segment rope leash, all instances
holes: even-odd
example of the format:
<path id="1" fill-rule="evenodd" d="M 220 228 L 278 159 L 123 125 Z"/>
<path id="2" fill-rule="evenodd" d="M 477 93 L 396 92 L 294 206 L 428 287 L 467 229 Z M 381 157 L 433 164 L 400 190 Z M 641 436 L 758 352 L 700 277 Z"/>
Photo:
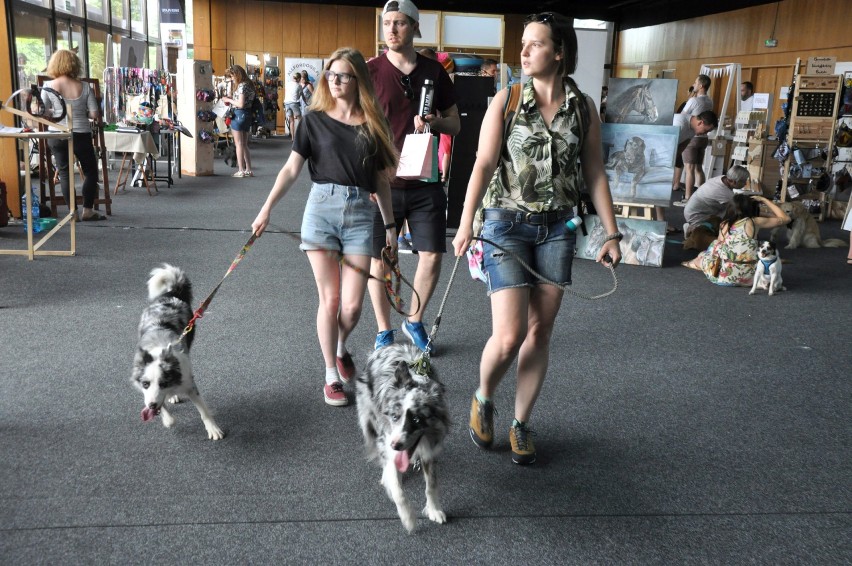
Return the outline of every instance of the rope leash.
<path id="1" fill-rule="evenodd" d="M 203 318 L 204 313 L 226 278 L 232 273 L 245 256 L 249 249 L 258 237 L 253 233 L 231 264 L 227 271 L 220 282 L 216 286 L 213 290 L 195 311 L 192 317 L 183 331 L 180 337 L 176 340 L 175 344 L 180 343 L 194 328 L 195 324 L 198 319 Z"/>
<path id="2" fill-rule="evenodd" d="M 503 247 L 488 239 L 474 236 L 472 239 L 481 241 L 490 245 L 510 255 L 535 277 L 544 282 L 558 287 L 567 293 L 578 298 L 586 300 L 598 300 L 611 295 L 618 289 L 618 280 L 613 264 L 603 264 L 610 272 L 613 279 L 613 288 L 605 293 L 598 295 L 586 295 L 572 289 L 567 286 L 553 281 L 540 274 L 514 252 Z"/>
<path id="3" fill-rule="evenodd" d="M 457 257 L 434 322 L 428 337 L 426 349 L 409 367 L 420 375 L 431 376 L 431 346 L 438 331 L 446 303 L 461 260 L 463 256 Z M 555 282 L 541 275 L 515 253 L 487 239 L 479 237 L 472 238 L 487 243 L 510 255 L 532 274 L 540 280 L 553 285 L 572 295 L 585 300 L 598 300 L 613 294 L 618 289 L 618 280 L 612 263 L 603 265 L 608 268 L 613 279 L 613 288 L 603 294 L 591 296 L 577 292 L 567 286 Z"/>
<path id="4" fill-rule="evenodd" d="M 399 314 L 406 317 L 412 316 L 419 311 L 421 304 L 420 296 L 414 288 L 410 281 L 403 276 L 399 268 L 398 259 L 391 256 L 389 246 L 382 249 L 381 259 L 388 267 L 388 271 L 381 279 L 372 275 L 370 272 L 355 265 L 345 258 L 344 254 L 336 250 L 316 250 L 324 251 L 328 254 L 336 256 L 339 263 L 350 268 L 367 279 L 372 279 L 382 282 L 387 299 L 394 310 Z M 410 289 L 417 306 L 410 314 L 403 309 L 405 304 L 401 295 L 402 282 Z M 276 233 L 283 234 L 301 243 L 301 237 L 291 232 L 278 228 Z"/>

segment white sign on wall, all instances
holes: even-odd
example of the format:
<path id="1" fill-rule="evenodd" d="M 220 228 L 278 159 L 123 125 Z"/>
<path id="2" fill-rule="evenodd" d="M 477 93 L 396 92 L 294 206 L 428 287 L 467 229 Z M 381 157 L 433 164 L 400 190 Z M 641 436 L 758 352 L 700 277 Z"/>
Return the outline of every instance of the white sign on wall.
<path id="1" fill-rule="evenodd" d="M 753 110 L 765 110 L 769 108 L 769 93 L 754 93 L 753 98 Z"/>

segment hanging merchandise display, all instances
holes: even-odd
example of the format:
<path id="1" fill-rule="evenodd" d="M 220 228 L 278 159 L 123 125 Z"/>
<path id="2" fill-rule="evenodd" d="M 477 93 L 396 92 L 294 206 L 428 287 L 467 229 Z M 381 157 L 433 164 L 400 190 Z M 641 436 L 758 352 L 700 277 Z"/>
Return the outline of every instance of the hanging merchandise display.
<path id="1" fill-rule="evenodd" d="M 174 77 L 164 70 L 156 70 L 121 67 L 109 67 L 104 70 L 103 79 L 104 111 L 104 123 L 111 124 L 132 120 L 139 110 L 142 100 L 150 103 L 154 113 L 162 118 L 175 119 L 173 99 L 175 91 Z"/>

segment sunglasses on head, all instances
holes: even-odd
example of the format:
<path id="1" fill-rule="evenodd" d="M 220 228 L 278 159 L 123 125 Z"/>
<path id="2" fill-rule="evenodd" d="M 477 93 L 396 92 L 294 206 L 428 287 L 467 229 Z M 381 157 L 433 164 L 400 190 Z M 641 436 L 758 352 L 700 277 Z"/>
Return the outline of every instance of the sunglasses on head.
<path id="1" fill-rule="evenodd" d="M 400 81 L 404 89 L 404 96 L 409 100 L 413 99 L 414 95 L 413 88 L 412 90 L 410 76 L 406 75 L 400 76 Z"/>
<path id="2" fill-rule="evenodd" d="M 544 12 L 542 13 L 530 14 L 524 21 L 525 24 L 532 23 L 552 23 L 554 20 L 554 14 L 551 12 Z"/>

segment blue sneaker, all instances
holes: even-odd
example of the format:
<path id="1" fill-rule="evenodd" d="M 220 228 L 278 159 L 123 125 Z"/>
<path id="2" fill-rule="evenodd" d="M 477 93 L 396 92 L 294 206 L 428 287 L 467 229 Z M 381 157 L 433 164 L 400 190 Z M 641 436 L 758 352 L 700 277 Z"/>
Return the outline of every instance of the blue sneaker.
<path id="1" fill-rule="evenodd" d="M 394 343 L 394 336 L 395 330 L 386 330 L 378 333 L 375 340 L 375 344 L 374 349 L 377 350 L 386 346 L 388 346 Z"/>
<path id="2" fill-rule="evenodd" d="M 402 324 L 402 331 L 411 341 L 415 345 L 422 351 L 427 352 L 427 344 L 429 344 L 429 350 L 431 353 L 432 346 L 428 341 L 428 335 L 425 330 L 424 325 L 420 322 L 409 322 L 408 320 L 404 320 Z"/>

